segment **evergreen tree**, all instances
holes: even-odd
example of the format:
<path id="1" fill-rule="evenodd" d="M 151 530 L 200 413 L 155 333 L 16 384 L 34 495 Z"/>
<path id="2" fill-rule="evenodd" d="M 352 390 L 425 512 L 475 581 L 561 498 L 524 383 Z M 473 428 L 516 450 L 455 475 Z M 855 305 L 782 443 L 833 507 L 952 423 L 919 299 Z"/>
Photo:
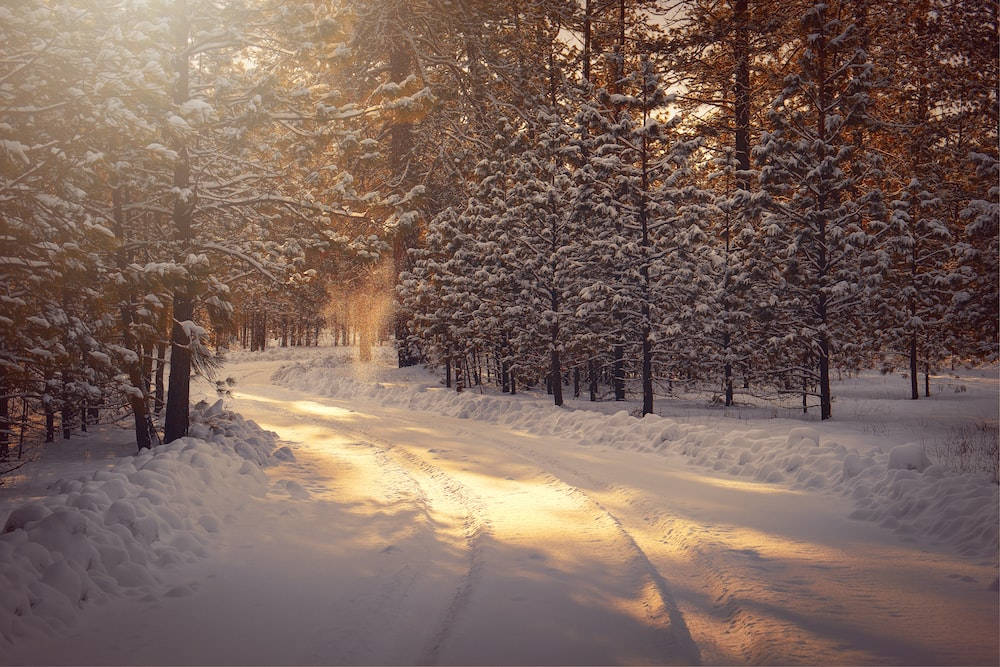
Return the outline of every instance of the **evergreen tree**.
<path id="1" fill-rule="evenodd" d="M 766 211 L 760 231 L 759 255 L 773 260 L 763 279 L 771 285 L 770 308 L 772 333 L 767 342 L 772 354 L 794 359 L 788 365 L 796 382 L 802 384 L 804 396 L 817 384 L 822 420 L 832 417 L 830 374 L 832 356 L 857 342 L 851 325 L 877 276 L 877 266 L 871 253 L 872 235 L 861 223 L 871 208 L 880 206 L 880 191 L 855 192 L 858 166 L 864 163 L 851 140 L 850 128 L 867 120 L 871 66 L 857 42 L 857 31 L 846 3 L 818 3 L 805 10 L 798 45 L 802 52 L 796 72 L 788 76 L 769 116 L 774 129 L 764 134 L 757 154 L 761 162 L 762 203 Z"/>

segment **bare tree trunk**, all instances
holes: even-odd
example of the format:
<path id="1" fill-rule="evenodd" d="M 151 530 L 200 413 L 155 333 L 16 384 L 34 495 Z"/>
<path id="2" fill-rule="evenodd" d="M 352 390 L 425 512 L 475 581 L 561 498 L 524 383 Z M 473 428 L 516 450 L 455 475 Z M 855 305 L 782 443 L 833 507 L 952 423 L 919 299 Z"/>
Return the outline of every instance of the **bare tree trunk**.
<path id="1" fill-rule="evenodd" d="M 924 386 L 924 396 L 929 398 L 930 394 L 930 383 L 929 379 L 930 373 L 930 363 L 928 359 L 925 363 Z"/>
<path id="2" fill-rule="evenodd" d="M 591 357 L 588 362 L 589 401 L 596 402 L 598 389 L 598 370 L 596 362 Z"/>
<path id="3" fill-rule="evenodd" d="M 739 171 L 737 178 L 738 187 L 743 190 L 749 190 L 750 184 L 748 173 L 750 168 L 750 80 L 749 68 L 750 58 L 748 12 L 748 0 L 736 0 L 734 8 L 735 29 L 734 52 L 736 66 L 734 92 L 734 118 L 735 122 L 734 145 Z M 731 358 L 732 335 L 731 322 L 727 320 L 725 324 L 724 343 L 724 352 L 726 359 L 724 366 L 724 378 L 725 406 L 733 406 L 733 370 Z M 731 275 L 730 258 L 732 238 L 729 216 L 727 214 L 725 234 L 725 261 L 724 290 L 728 320 L 729 302 L 735 297 L 730 293 L 731 285 Z"/>
<path id="4" fill-rule="evenodd" d="M 156 345 L 156 367 L 154 379 L 154 413 L 159 416 L 164 406 L 164 374 L 166 350 L 166 344 L 163 340 L 159 340 Z"/>
<path id="5" fill-rule="evenodd" d="M 8 394 L 9 390 L 3 380 L 4 376 L 0 371 L 0 459 L 6 460 L 9 456 L 11 428 L 10 409 L 10 398 Z"/>
<path id="6" fill-rule="evenodd" d="M 72 431 L 72 424 L 74 416 L 71 402 L 68 399 L 63 401 L 63 406 L 61 412 L 61 424 L 63 439 L 70 439 Z"/>

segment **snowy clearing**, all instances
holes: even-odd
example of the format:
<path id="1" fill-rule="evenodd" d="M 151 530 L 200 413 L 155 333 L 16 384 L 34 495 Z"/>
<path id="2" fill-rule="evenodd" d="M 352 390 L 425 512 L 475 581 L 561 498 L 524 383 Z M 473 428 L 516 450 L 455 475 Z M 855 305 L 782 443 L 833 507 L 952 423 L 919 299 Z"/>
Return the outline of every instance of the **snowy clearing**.
<path id="1" fill-rule="evenodd" d="M 21 493 L 56 516 L 80 516 L 80 531 L 57 532 L 54 519 L 13 518 L 24 525 L 0 538 L 12 553 L 48 539 L 49 561 L 0 555 L 4 574 L 26 578 L 28 607 L 5 615 L 3 663 L 212 664 L 658 664 L 781 663 L 995 664 L 997 660 L 997 486 L 980 475 L 952 473 L 939 464 L 920 471 L 905 469 L 923 449 L 895 449 L 913 439 L 901 425 L 910 417 L 889 411 L 878 435 L 849 420 L 819 424 L 777 419 L 719 419 L 719 414 L 635 419 L 626 415 L 551 408 L 538 396 L 505 397 L 446 391 L 425 371 L 348 363 L 352 350 L 318 349 L 235 355 L 225 372 L 238 380 L 227 406 L 282 438 L 288 450 L 237 417 L 213 407 L 216 431 L 199 426 L 197 435 L 228 447 L 191 438 L 145 457 L 91 461 L 88 480 Z M 943 431 L 996 401 L 996 380 L 985 378 L 958 398 L 944 394 L 917 407 L 960 414 Z M 100 547 L 112 538 L 150 579 L 135 583 L 116 580 Z M 137 515 L 126 531 L 114 527 L 123 515 L 100 497 L 118 479 Z M 0 519 L 17 499 L 17 484 L 2 495 Z M 141 528 L 140 514 L 159 530 L 155 538 Z M 97 509 L 75 507 L 90 493 Z M 858 392 L 881 390 L 858 380 Z"/>

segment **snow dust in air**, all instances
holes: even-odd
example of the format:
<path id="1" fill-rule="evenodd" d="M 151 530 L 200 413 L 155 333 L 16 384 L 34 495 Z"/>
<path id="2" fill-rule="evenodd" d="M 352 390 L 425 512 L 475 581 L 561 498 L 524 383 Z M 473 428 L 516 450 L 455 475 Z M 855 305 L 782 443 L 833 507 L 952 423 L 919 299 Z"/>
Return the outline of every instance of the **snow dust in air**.
<path id="1" fill-rule="evenodd" d="M 392 324 L 394 317 L 394 290 L 395 274 L 392 261 L 390 257 L 358 273 L 348 286 L 331 295 L 327 305 L 326 319 L 333 324 L 331 335 L 333 344 L 357 345 L 357 355 L 343 358 L 352 358 L 351 370 L 357 379 L 370 379 L 371 373 L 367 363 L 373 359 L 373 349 L 388 340 L 392 334 Z"/>

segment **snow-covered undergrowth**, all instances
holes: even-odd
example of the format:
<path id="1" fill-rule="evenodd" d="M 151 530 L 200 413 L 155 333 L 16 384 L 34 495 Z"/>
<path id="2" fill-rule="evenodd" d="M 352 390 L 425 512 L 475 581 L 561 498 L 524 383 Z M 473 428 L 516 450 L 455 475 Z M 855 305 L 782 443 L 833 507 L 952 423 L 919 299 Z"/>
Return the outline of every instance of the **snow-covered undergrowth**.
<path id="1" fill-rule="evenodd" d="M 679 420 L 652 415 L 639 420 L 622 411 L 611 415 L 585 410 L 558 409 L 538 401 L 451 391 L 409 383 L 372 382 L 349 377 L 351 368 L 337 369 L 344 361 L 343 354 L 282 366 L 271 379 L 276 383 L 337 398 L 367 400 L 383 405 L 493 423 L 535 434 L 576 440 L 583 444 L 653 452 L 681 454 L 694 465 L 734 476 L 806 490 L 843 494 L 856 503 L 852 518 L 873 521 L 904 536 L 914 536 L 949 545 L 966 556 L 996 560 L 998 539 L 998 487 L 989 473 L 959 473 L 928 461 L 922 443 L 861 449 L 838 443 L 836 436 L 812 427 L 777 428 L 769 424 L 766 428 L 716 419 Z"/>
<path id="2" fill-rule="evenodd" d="M 50 495 L 14 508 L 4 520 L 0 543 L 0 646 L 26 636 L 51 633 L 72 624 L 82 607 L 118 596 L 158 594 L 173 596 L 188 594 L 182 586 L 170 588 L 163 583 L 168 569 L 204 556 L 212 533 L 218 533 L 226 517 L 250 496 L 266 494 L 267 479 L 261 468 L 275 452 L 277 437 L 238 415 L 222 409 L 221 401 L 210 407 L 203 403 L 192 410 L 190 436 L 132 457 L 119 458 L 112 468 L 74 479 L 61 479 L 50 488 Z"/>
<path id="3" fill-rule="evenodd" d="M 352 356 L 357 356 L 357 346 L 331 346 L 324 340 L 324 347 L 306 346 L 291 346 L 281 347 L 279 341 L 271 339 L 268 343 L 268 347 L 262 351 L 253 351 L 236 346 L 224 351 L 224 357 L 227 362 L 234 363 L 249 361 L 303 361 L 315 358 L 318 354 L 327 355 L 334 354 Z M 389 348 L 382 346 L 374 348 L 376 352 L 384 354 Z M 328 335 L 324 333 L 323 338 L 327 339 Z"/>

